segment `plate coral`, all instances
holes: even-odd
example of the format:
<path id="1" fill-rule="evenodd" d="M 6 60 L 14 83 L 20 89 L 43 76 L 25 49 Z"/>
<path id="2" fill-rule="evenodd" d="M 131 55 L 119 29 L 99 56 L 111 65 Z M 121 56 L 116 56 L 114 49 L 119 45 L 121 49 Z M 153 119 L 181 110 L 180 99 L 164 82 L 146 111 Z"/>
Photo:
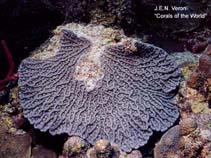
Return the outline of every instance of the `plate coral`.
<path id="1" fill-rule="evenodd" d="M 175 91 L 179 84 L 180 76 L 180 71 L 176 63 L 164 50 L 149 44 L 144 43 L 137 39 L 126 37 L 122 31 L 104 27 L 100 25 L 84 25 L 73 23 L 58 27 L 54 32 L 56 34 L 44 45 L 34 53 L 34 55 L 23 60 L 19 68 L 19 75 L 20 97 L 25 116 L 34 126 L 42 131 L 48 131 L 53 135 L 65 133 L 82 137 L 92 144 L 101 139 L 106 139 L 119 145 L 123 151 L 128 152 L 146 144 L 153 131 L 164 131 L 172 125 L 178 117 L 179 113 L 174 101 Z"/>

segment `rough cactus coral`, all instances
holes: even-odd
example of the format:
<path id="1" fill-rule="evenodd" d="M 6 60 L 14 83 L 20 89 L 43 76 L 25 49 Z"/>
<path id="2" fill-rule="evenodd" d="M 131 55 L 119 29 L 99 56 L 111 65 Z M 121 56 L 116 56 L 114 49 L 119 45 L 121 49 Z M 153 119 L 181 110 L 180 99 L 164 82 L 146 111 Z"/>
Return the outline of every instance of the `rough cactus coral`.
<path id="1" fill-rule="evenodd" d="M 119 145 L 125 151 L 129 152 L 133 148 L 137 148 L 146 144 L 153 131 L 163 131 L 170 127 L 178 117 L 178 110 L 174 102 L 174 91 L 179 84 L 180 72 L 175 61 L 170 58 L 165 51 L 159 48 L 125 36 L 121 31 L 103 27 L 90 25 L 85 26 L 73 23 L 56 28 L 55 35 L 50 41 L 50 44 L 41 48 L 37 54 L 22 61 L 19 70 L 19 84 L 21 91 L 20 96 L 25 115 L 34 126 L 42 131 L 49 131 L 52 135 L 66 133 L 70 135 L 77 135 L 87 140 L 93 144 L 99 139 L 106 139 Z"/>

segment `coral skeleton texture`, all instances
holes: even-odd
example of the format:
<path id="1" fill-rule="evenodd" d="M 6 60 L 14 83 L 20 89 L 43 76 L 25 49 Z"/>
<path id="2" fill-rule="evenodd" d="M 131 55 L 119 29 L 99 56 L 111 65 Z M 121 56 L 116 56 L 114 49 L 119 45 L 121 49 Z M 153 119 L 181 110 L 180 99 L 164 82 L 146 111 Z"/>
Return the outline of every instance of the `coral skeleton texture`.
<path id="1" fill-rule="evenodd" d="M 55 36 L 52 38 L 47 46 L 42 46 L 37 54 L 22 61 L 19 70 L 19 85 L 21 90 L 20 97 L 25 116 L 34 126 L 42 131 L 48 131 L 53 135 L 64 133 L 71 135 L 77 135 L 85 139 L 92 144 L 101 139 L 106 139 L 119 145 L 123 151 L 129 152 L 134 148 L 136 149 L 146 144 L 153 131 L 164 131 L 172 125 L 178 117 L 179 113 L 174 100 L 175 94 L 175 90 L 179 84 L 180 76 L 180 71 L 176 63 L 164 50 L 149 44 L 144 43 L 136 39 L 126 37 L 123 32 L 97 25 L 84 25 L 73 23 L 58 27 L 55 31 Z"/>

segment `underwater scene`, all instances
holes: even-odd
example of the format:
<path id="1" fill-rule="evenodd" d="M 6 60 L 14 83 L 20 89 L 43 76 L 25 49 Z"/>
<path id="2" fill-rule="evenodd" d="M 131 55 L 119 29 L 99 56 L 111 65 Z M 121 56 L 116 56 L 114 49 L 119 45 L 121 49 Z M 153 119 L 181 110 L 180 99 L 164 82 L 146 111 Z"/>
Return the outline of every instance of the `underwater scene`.
<path id="1" fill-rule="evenodd" d="M 72 0 L 0 0 L 0 138 L 0 158 L 211 158 L 211 1 L 206 0 Z"/>

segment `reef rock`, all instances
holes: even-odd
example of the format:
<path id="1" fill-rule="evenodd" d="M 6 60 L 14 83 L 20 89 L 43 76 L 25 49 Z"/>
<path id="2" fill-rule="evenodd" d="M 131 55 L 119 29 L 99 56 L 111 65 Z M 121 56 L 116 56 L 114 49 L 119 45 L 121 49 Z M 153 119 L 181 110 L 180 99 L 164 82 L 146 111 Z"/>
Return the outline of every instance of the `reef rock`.
<path id="1" fill-rule="evenodd" d="M 187 119 L 183 119 L 180 123 L 180 135 L 187 135 L 192 132 L 197 128 L 197 124 L 195 120 L 196 119 L 190 118 L 185 118 Z"/>
<path id="2" fill-rule="evenodd" d="M 206 54 L 202 54 L 199 61 L 199 70 L 201 74 L 210 78 L 211 78 L 211 55 Z"/>
<path id="3" fill-rule="evenodd" d="M 32 157 L 30 158 L 56 158 L 57 157 L 55 152 L 40 145 L 38 147 L 37 145 L 34 149 L 33 147 L 32 153 Z"/>
<path id="4" fill-rule="evenodd" d="M 140 151 L 139 150 L 136 150 L 132 151 L 129 155 L 128 153 L 127 158 L 143 158 L 143 157 Z"/>
<path id="5" fill-rule="evenodd" d="M 199 59 L 199 63 L 197 68 L 188 81 L 188 86 L 192 88 L 196 89 L 200 90 L 199 89 L 204 87 L 205 83 L 205 82 L 209 82 L 207 80 L 211 79 L 211 57 L 210 53 L 211 45 L 208 45 L 208 46 L 204 52 L 200 57 Z"/>
<path id="6" fill-rule="evenodd" d="M 88 143 L 81 138 L 76 136 L 72 136 L 74 137 L 70 137 L 65 143 L 63 149 L 63 154 L 65 158 L 84 158 L 86 154 L 86 152 L 89 146 Z"/>
<path id="7" fill-rule="evenodd" d="M 12 131 L 7 124 L 7 120 L 0 118 L 0 125 L 1 123 L 0 130 L 0 157 L 3 158 L 29 158 L 31 154 L 31 140 L 32 142 L 30 135 L 26 133 L 13 133 Z"/>
<path id="8" fill-rule="evenodd" d="M 113 143 L 118 144 L 122 150 L 128 152 L 146 144 L 153 131 L 164 131 L 170 127 L 178 117 L 179 113 L 174 101 L 175 91 L 179 84 L 180 76 L 180 71 L 175 61 L 162 49 L 149 44 L 144 43 L 136 39 L 126 37 L 123 32 L 97 25 L 83 25 L 72 23 L 57 28 L 54 32 L 55 36 L 35 52 L 33 56 L 23 60 L 19 68 L 19 75 L 20 97 L 25 116 L 34 126 L 42 131 L 49 131 L 52 135 L 66 133 L 71 136 L 76 135 L 87 140 L 89 143 L 93 144 L 100 139 L 106 139 Z"/>
<path id="9" fill-rule="evenodd" d="M 211 154 L 210 150 L 211 132 L 210 123 L 211 117 L 210 113 L 199 113 L 195 114 L 190 114 L 182 118 L 181 119 L 180 124 L 168 130 L 162 137 L 160 141 L 156 145 L 154 152 L 154 157 L 157 158 L 208 158 Z"/>
<path id="10" fill-rule="evenodd" d="M 120 157 L 120 153 L 121 151 L 119 147 L 115 144 L 111 143 L 107 140 L 101 139 L 102 140 L 98 140 L 93 148 L 90 148 L 87 152 L 87 157 L 90 158 L 118 158 Z"/>
<path id="11" fill-rule="evenodd" d="M 166 132 L 162 137 L 160 141 L 156 146 L 154 150 L 154 157 L 157 158 L 179 158 L 177 152 L 179 149 L 180 130 L 179 126 L 178 125 L 174 127 L 173 127 Z"/>

